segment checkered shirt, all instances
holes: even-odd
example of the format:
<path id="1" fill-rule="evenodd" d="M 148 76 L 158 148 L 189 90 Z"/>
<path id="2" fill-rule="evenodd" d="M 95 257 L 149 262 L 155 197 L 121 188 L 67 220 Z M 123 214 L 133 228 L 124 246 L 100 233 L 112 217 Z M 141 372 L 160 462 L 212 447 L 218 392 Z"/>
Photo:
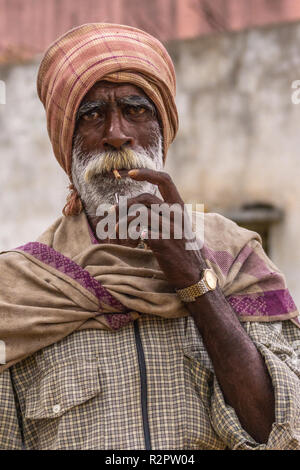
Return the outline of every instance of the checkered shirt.
<path id="1" fill-rule="evenodd" d="M 0 375 L 0 449 L 145 449 L 145 442 L 141 401 L 141 381 L 134 326 L 131 324 L 115 332 L 92 329 L 76 332 L 13 366 Z M 147 383 L 147 409 L 152 450 L 175 449 L 300 449 L 300 330 L 290 321 L 271 323 L 243 323 L 244 327 L 263 356 L 272 379 L 275 392 L 276 408 L 276 421 L 273 425 L 267 444 L 257 444 L 242 427 L 233 408 L 226 404 L 201 338 L 192 317 L 168 320 L 152 316 L 138 322 L 145 359 Z"/>

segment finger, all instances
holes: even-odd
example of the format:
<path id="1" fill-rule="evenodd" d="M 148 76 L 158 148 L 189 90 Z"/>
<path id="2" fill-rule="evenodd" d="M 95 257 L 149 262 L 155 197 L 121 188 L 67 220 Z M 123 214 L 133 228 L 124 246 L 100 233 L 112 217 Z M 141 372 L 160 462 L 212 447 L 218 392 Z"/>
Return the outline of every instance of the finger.
<path id="1" fill-rule="evenodd" d="M 140 238 L 142 230 L 147 229 L 148 232 L 149 226 L 148 219 L 141 223 L 141 221 L 135 216 L 129 216 L 123 221 L 124 223 L 120 220 L 116 223 L 115 230 L 117 238 L 122 239 L 128 239 L 137 240 Z"/>
<path id="2" fill-rule="evenodd" d="M 169 217 L 167 220 L 162 216 L 160 214 L 154 224 L 149 210 L 149 214 L 147 219 L 143 220 L 134 216 L 128 216 L 125 221 L 120 220 L 116 224 L 115 228 L 116 238 L 120 240 L 136 240 L 140 238 L 147 240 L 151 239 L 156 240 L 180 240 L 184 238 L 183 231 L 181 226 L 176 227 L 176 224 L 170 223 Z"/>
<path id="3" fill-rule="evenodd" d="M 150 193 L 143 193 L 131 198 L 127 198 L 127 203 L 128 207 L 129 207 L 135 204 L 139 204 L 144 205 L 150 209 L 152 204 L 162 204 L 164 201 L 156 196 Z"/>
<path id="4" fill-rule="evenodd" d="M 157 222 L 153 226 L 151 223 L 151 212 L 149 209 L 145 218 L 141 219 L 135 215 L 129 216 L 125 219 L 121 219 L 116 223 L 115 230 L 116 235 L 117 239 L 127 240 L 132 242 L 138 240 L 142 239 L 149 240 L 149 238 L 155 240 L 162 239 L 162 216 L 160 215 Z"/>
<path id="5" fill-rule="evenodd" d="M 163 233 L 163 238 L 182 238 L 184 230 L 184 220 L 182 208 L 178 203 L 170 205 L 166 203 L 158 204 L 149 204 L 153 201 L 156 202 L 156 198 L 151 195 L 148 199 L 146 194 L 131 199 L 128 209 L 119 211 L 119 206 L 116 206 L 118 226 L 122 227 L 122 237 L 125 238 L 124 234 L 131 222 L 136 221 L 136 222 L 132 224 L 132 227 L 140 225 L 150 227 L 156 231 Z M 145 202 L 143 204 L 137 202 L 139 201 Z"/>
<path id="6" fill-rule="evenodd" d="M 150 247 L 149 241 L 148 239 L 152 237 L 158 240 L 159 236 L 155 236 L 147 226 L 139 226 L 138 224 L 134 224 L 134 227 L 132 228 L 130 223 L 136 218 L 130 216 L 128 219 L 128 227 L 125 231 L 125 236 L 120 236 L 120 230 L 122 230 L 118 222 L 116 225 L 116 230 L 118 243 L 135 248 L 140 248 L 149 249 Z"/>
<path id="7" fill-rule="evenodd" d="M 128 171 L 128 176 L 133 179 L 139 181 L 147 181 L 158 186 L 160 192 L 165 202 L 172 203 L 179 203 L 183 206 L 183 201 L 172 179 L 168 173 L 160 171 L 157 171 L 143 168 L 141 169 L 136 169 Z"/>
<path id="8" fill-rule="evenodd" d="M 116 211 L 116 217 L 118 218 L 123 216 L 124 218 L 127 214 L 130 208 L 135 205 L 140 206 L 141 211 L 148 209 L 156 206 L 151 205 L 159 205 L 165 202 L 160 199 L 152 194 L 148 193 L 143 193 L 135 197 L 126 199 L 127 200 L 122 202 L 111 207 L 111 211 Z M 124 206 L 121 208 L 121 204 Z M 138 212 L 138 207 L 136 209 Z"/>

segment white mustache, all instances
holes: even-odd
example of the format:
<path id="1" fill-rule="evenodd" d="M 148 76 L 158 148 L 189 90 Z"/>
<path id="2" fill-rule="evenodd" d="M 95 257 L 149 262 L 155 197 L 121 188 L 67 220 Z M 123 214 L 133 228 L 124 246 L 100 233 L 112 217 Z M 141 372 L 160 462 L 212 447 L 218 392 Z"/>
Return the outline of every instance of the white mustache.
<path id="1" fill-rule="evenodd" d="M 131 149 L 123 149 L 123 150 L 111 152 L 104 152 L 98 155 L 95 155 L 93 159 L 88 164 L 85 170 L 84 175 L 84 179 L 86 183 L 90 183 L 93 177 L 99 175 L 103 175 L 115 169 L 127 169 L 129 170 L 135 168 L 146 168 L 155 170 L 156 168 L 155 163 L 143 153 L 136 152 Z"/>

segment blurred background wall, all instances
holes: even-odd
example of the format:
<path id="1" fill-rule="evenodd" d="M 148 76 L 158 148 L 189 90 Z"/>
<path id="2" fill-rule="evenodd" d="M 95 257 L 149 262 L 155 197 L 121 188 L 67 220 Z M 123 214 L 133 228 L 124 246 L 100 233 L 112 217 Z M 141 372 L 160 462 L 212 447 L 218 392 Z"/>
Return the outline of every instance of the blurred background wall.
<path id="1" fill-rule="evenodd" d="M 5 105 L 0 98 L 0 180 L 1 194 L 0 217 L 1 222 L 0 249 L 6 249 L 34 239 L 60 216 L 67 192 L 68 181 L 54 158 L 47 134 L 44 111 L 36 95 L 36 75 L 42 52 L 50 43 L 67 30 L 82 23 L 103 21 L 127 24 L 139 27 L 157 36 L 164 42 L 174 61 L 177 75 L 177 101 L 180 119 L 180 130 L 168 156 L 167 167 L 187 202 L 204 203 L 206 210 L 220 212 L 241 224 L 260 232 L 269 255 L 284 272 L 296 303 L 300 306 L 300 187 L 299 182 L 300 106 L 292 102 L 292 82 L 300 78 L 300 2 L 288 0 L 61 0 L 0 0 L 0 79 L 5 85 Z"/>

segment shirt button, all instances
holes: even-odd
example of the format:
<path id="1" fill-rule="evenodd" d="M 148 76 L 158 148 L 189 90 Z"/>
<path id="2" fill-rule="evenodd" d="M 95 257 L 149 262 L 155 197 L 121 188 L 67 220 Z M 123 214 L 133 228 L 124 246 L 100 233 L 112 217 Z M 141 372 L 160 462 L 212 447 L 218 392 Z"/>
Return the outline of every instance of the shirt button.
<path id="1" fill-rule="evenodd" d="M 60 412 L 61 408 L 60 404 L 57 404 L 53 406 L 53 412 L 56 414 Z"/>

